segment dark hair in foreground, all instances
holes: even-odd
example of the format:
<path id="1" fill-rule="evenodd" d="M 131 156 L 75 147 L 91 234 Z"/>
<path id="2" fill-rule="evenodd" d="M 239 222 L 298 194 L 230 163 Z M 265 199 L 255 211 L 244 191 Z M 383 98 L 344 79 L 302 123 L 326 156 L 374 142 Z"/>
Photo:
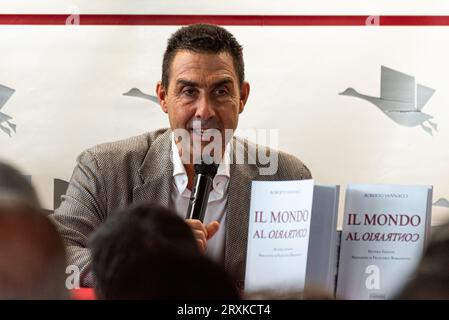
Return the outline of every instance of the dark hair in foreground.
<path id="1" fill-rule="evenodd" d="M 226 274 L 221 268 L 201 254 L 190 228 L 183 220 L 170 210 L 149 205 L 138 205 L 117 213 L 103 224 L 89 240 L 92 254 L 92 265 L 94 274 L 96 278 L 96 294 L 101 299 L 233 299 L 238 298 L 235 288 Z"/>
<path id="2" fill-rule="evenodd" d="M 183 50 L 190 51 L 196 53 L 204 53 L 217 54 L 225 52 L 230 54 L 233 60 L 234 66 L 241 87 L 244 80 L 244 65 L 242 47 L 231 33 L 225 29 L 216 25 L 202 24 L 194 24 L 189 26 L 180 28 L 169 38 L 166 50 L 163 57 L 162 74 L 162 83 L 163 87 L 168 88 L 170 73 L 170 66 L 177 52 Z"/>
<path id="3" fill-rule="evenodd" d="M 0 207 L 0 299 L 68 299 L 69 295 L 65 285 L 66 254 L 64 245 L 61 238 L 52 222 L 45 216 L 38 211 L 24 206 L 14 208 L 9 207 Z"/>
<path id="4" fill-rule="evenodd" d="M 433 231 L 431 242 L 427 248 L 413 279 L 412 279 L 395 299 L 408 299 L 412 300 L 435 299 L 449 299 L 449 222 L 447 224 L 437 227 Z"/>

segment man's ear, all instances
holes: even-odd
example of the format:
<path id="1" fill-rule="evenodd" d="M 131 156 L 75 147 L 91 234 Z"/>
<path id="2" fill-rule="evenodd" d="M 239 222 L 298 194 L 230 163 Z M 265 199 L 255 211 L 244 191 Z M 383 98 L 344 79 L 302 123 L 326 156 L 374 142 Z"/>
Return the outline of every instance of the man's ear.
<path id="1" fill-rule="evenodd" d="M 239 113 L 243 112 L 245 106 L 249 96 L 250 90 L 250 86 L 248 82 L 244 81 L 242 84 L 241 88 L 240 101 L 239 109 Z"/>
<path id="2" fill-rule="evenodd" d="M 167 93 L 165 88 L 162 84 L 161 81 L 158 81 L 156 88 L 156 92 L 161 108 L 164 113 L 168 113 L 168 110 L 166 100 Z"/>

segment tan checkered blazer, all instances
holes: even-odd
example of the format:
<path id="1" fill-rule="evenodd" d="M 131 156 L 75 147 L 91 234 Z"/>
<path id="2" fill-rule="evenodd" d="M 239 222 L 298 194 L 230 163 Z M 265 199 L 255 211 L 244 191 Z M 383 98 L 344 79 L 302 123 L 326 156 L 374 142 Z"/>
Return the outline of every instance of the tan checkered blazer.
<path id="1" fill-rule="evenodd" d="M 67 246 L 69 264 L 77 265 L 81 271 L 81 285 L 86 286 L 93 286 L 93 276 L 90 270 L 90 252 L 87 246 L 88 237 L 107 217 L 110 213 L 124 208 L 134 202 L 152 202 L 168 207 L 172 183 L 173 166 L 170 159 L 171 141 L 171 129 L 162 129 L 124 140 L 99 145 L 85 151 L 79 156 L 66 194 L 60 206 L 51 217 L 56 224 Z M 285 180 L 310 179 L 311 175 L 306 166 L 295 157 L 279 151 L 277 174 L 268 176 L 259 174 L 259 164 L 230 164 L 230 180 L 228 194 L 228 211 L 226 219 L 225 269 L 238 281 L 238 285 L 242 286 L 245 274 L 248 222 L 251 187 L 251 180 Z M 252 151 L 258 146 L 234 137 L 233 144 L 239 144 L 246 151 Z"/>

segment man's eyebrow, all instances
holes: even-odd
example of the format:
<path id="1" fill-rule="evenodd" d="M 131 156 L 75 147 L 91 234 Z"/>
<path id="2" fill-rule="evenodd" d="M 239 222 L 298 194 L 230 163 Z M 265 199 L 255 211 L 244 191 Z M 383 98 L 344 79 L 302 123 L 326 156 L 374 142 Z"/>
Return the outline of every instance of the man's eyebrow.
<path id="1" fill-rule="evenodd" d="M 198 87 L 198 83 L 195 83 L 197 82 L 182 79 L 178 79 L 176 82 L 176 86 L 187 86 Z"/>
<path id="2" fill-rule="evenodd" d="M 232 84 L 233 82 L 234 81 L 230 78 L 226 78 L 228 79 L 223 79 L 216 82 L 212 84 L 213 87 L 217 87 L 228 84 Z"/>
<path id="3" fill-rule="evenodd" d="M 199 84 L 196 82 L 189 80 L 182 79 L 178 79 L 176 82 L 176 86 L 184 86 L 199 87 Z M 217 87 L 228 84 L 232 84 L 233 83 L 233 79 L 229 78 L 224 78 L 226 79 L 221 79 L 212 84 L 212 87 Z"/>

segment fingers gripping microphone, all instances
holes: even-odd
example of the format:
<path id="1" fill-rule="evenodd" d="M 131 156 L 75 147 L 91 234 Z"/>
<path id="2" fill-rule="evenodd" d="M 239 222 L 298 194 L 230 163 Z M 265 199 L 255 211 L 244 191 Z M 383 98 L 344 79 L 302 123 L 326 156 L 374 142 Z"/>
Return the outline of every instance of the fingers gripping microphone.
<path id="1" fill-rule="evenodd" d="M 190 198 L 189 205 L 187 212 L 186 219 L 197 219 L 203 222 L 206 209 L 211 186 L 214 178 L 217 172 L 218 165 L 214 163 L 210 164 L 203 163 L 194 165 L 195 175 L 193 183 L 193 187 Z"/>

